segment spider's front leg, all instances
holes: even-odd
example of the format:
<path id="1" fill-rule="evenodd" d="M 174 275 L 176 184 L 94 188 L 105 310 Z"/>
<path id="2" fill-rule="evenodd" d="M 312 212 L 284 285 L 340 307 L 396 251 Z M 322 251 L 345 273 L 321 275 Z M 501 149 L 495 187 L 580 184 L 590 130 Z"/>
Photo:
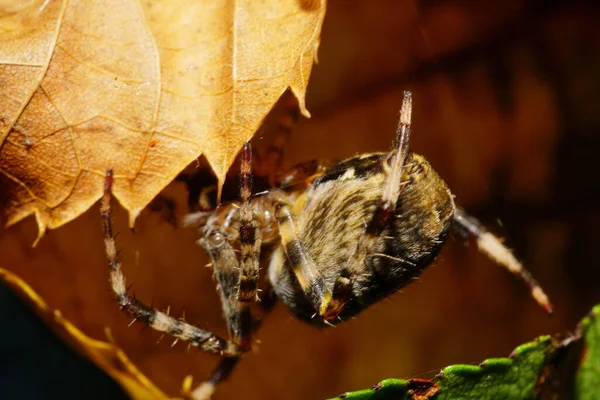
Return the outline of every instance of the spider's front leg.
<path id="1" fill-rule="evenodd" d="M 216 280 L 229 335 L 232 341 L 237 347 L 241 353 L 249 351 L 252 347 L 252 336 L 259 323 L 252 318 L 250 307 L 251 301 L 258 301 L 258 285 L 260 250 L 262 242 L 260 224 L 254 217 L 253 207 L 250 201 L 252 190 L 252 154 L 250 142 L 246 142 L 242 148 L 239 186 L 242 203 L 237 211 L 233 212 L 232 216 L 238 222 L 237 235 L 240 245 L 240 261 L 238 261 L 235 250 L 231 244 L 236 237 L 230 237 L 226 226 L 209 223 L 204 230 L 204 235 L 199 241 L 200 245 L 207 251 L 212 262 L 214 276 Z M 216 385 L 228 377 L 232 372 L 239 360 L 239 355 L 224 357 L 213 372 L 211 379 L 203 383 L 190 393 L 192 398 L 205 398 L 210 397 Z M 264 304 L 265 312 L 269 311 L 272 302 L 268 301 Z"/>
<path id="2" fill-rule="evenodd" d="M 233 342 L 225 340 L 209 332 L 187 323 L 169 316 L 165 313 L 148 306 L 129 294 L 121 268 L 121 264 L 117 252 L 115 238 L 113 234 L 111 199 L 111 191 L 113 180 L 113 173 L 110 169 L 107 173 L 104 188 L 104 193 L 101 203 L 101 215 L 106 255 L 108 262 L 110 284 L 121 310 L 130 315 L 136 320 L 145 324 L 158 331 L 187 342 L 203 350 L 211 353 L 230 357 L 237 356 L 241 353 L 240 346 Z"/>
<path id="3" fill-rule="evenodd" d="M 238 301 L 246 302 L 259 300 L 257 293 L 258 287 L 259 263 L 261 243 L 261 232 L 260 225 L 254 217 L 253 207 L 250 201 L 252 189 L 252 152 L 250 143 L 246 142 L 242 149 L 241 155 L 240 178 L 240 195 L 242 202 L 239 211 L 239 223 L 240 259 L 239 267 L 241 271 L 238 278 L 236 296 Z"/>

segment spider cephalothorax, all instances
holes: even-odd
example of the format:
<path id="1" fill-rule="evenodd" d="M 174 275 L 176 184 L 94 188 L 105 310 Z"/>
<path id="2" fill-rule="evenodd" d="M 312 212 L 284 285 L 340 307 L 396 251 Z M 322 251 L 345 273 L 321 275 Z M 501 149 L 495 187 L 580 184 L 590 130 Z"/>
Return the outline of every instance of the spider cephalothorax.
<path id="1" fill-rule="evenodd" d="M 128 294 L 116 254 L 110 219 L 110 192 L 112 172 L 107 175 L 102 211 L 107 255 L 109 261 L 111 284 L 122 309 L 152 327 L 213 353 L 224 356 L 210 381 L 189 395 L 199 397 L 231 372 L 240 355 L 252 347 L 252 336 L 259 322 L 251 316 L 250 305 L 259 299 L 258 292 L 260 254 L 263 249 L 271 252 L 268 273 L 271 290 L 300 319 L 321 327 L 338 324 L 354 316 L 372 304 L 392 294 L 415 279 L 435 257 L 450 231 L 455 230 L 468 233 L 475 238 L 481 251 L 522 278 L 529 286 L 535 299 L 550 312 L 550 305 L 542 290 L 506 247 L 474 219 L 455 206 L 451 191 L 423 156 L 409 152 L 410 124 L 412 105 L 411 93 L 405 92 L 398 128 L 396 146 L 390 153 L 365 154 L 337 163 L 312 161 L 297 165 L 277 179 L 271 178 L 273 189 L 252 197 L 252 154 L 250 144 L 246 143 L 241 152 L 240 200 L 191 215 L 189 219 L 200 226 L 200 243 L 210 256 L 231 340 L 226 340 L 146 306 Z M 273 295 L 260 302 L 266 310 L 271 307 Z"/>

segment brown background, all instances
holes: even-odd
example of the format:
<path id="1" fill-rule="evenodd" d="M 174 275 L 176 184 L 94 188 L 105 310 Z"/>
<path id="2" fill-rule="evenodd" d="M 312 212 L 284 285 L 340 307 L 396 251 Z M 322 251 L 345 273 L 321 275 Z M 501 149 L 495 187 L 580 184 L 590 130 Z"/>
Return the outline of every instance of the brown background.
<path id="1" fill-rule="evenodd" d="M 301 122 L 286 151 L 286 165 L 318 157 L 346 158 L 364 152 L 388 150 L 393 139 L 403 89 L 414 91 L 412 150 L 426 156 L 451 187 L 459 203 L 504 236 L 551 297 L 557 313 L 549 318 L 529 297 L 526 287 L 457 238 L 451 239 L 435 263 L 413 285 L 347 323 L 325 332 L 300 323 L 279 304 L 259 333 L 259 352 L 246 356 L 228 383 L 220 387 L 214 398 L 320 398 L 371 386 L 386 377 L 429 377 L 449 363 L 477 363 L 487 357 L 508 355 L 515 346 L 540 334 L 567 331 L 600 299 L 600 217 L 598 152 L 600 148 L 600 12 L 591 1 L 398 1 L 330 0 L 317 65 L 307 96 L 313 118 Z M 104 326 L 109 326 L 116 340 L 147 375 L 170 394 L 177 395 L 184 375 L 193 374 L 198 381 L 207 376 L 218 359 L 178 345 L 171 349 L 168 339 L 157 345 L 158 334 L 137 326 L 127 328 L 129 320 L 117 310 L 108 287 L 98 209 L 94 208 L 75 221 L 47 234 L 36 249 L 30 247 L 37 234 L 33 218 L 0 233 L 1 266 L 16 271 L 56 308 L 92 337 L 104 338 Z M 179 315 L 185 310 L 187 320 L 224 335 L 225 331 L 218 300 L 203 251 L 195 243 L 197 233 L 167 224 L 158 213 L 144 212 L 137 222 L 135 236 L 127 229 L 125 212 L 119 208 L 115 214 L 126 274 L 138 297 Z M 185 215 L 185 188 L 173 183 L 164 194 L 178 199 L 177 217 Z M 258 135 L 254 146 L 265 145 Z"/>

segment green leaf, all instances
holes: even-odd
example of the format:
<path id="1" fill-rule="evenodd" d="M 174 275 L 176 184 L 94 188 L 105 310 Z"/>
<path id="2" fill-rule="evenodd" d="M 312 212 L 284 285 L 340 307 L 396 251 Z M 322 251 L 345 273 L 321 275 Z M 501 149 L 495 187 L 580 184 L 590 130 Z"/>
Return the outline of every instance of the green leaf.
<path id="1" fill-rule="evenodd" d="M 542 336 L 533 341 L 517 347 L 508 358 L 494 358 L 486 360 L 479 365 L 457 365 L 446 367 L 433 380 L 413 379 L 406 380 L 396 379 L 386 379 L 370 389 L 342 394 L 338 399 L 359 400 L 417 400 L 482 399 L 486 400 L 525 399 L 534 399 L 543 391 L 545 398 L 574 398 L 580 400 L 600 399 L 600 318 L 596 318 L 600 313 L 599 304 L 580 324 L 577 333 L 561 341 L 552 336 Z M 574 357 L 577 363 L 569 363 Z"/>
<path id="2" fill-rule="evenodd" d="M 592 309 L 590 315 L 583 319 L 580 325 L 581 333 L 583 337 L 584 343 L 581 356 L 581 364 L 576 375 L 576 398 L 580 400 L 587 400 L 598 399 L 600 396 L 600 318 L 596 318 L 600 315 L 600 304 Z"/>
<path id="3" fill-rule="evenodd" d="M 440 390 L 436 399 L 531 399 L 535 394 L 537 379 L 547 360 L 556 351 L 558 343 L 548 336 L 542 336 L 535 341 L 520 346 L 512 353 L 510 358 L 496 358 L 487 360 L 478 366 L 466 365 L 458 365 L 445 368 L 442 372 L 442 376 L 438 381 Z"/>

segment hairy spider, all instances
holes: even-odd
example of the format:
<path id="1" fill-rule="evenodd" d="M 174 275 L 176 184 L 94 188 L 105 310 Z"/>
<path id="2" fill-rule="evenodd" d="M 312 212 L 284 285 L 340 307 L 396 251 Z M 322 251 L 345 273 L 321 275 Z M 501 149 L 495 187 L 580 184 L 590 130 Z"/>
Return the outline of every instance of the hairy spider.
<path id="1" fill-rule="evenodd" d="M 276 186 L 266 192 L 252 196 L 252 154 L 249 142 L 242 147 L 239 184 L 241 200 L 189 215 L 191 220 L 200 226 L 200 242 L 211 258 L 230 338 L 226 340 L 204 330 L 145 305 L 128 293 L 117 256 L 111 221 L 110 196 L 113 171 L 108 171 L 101 209 L 106 250 L 110 271 L 110 282 L 122 310 L 156 330 L 223 357 L 211 379 L 189 394 L 196 399 L 212 391 L 215 385 L 229 375 L 242 354 L 251 348 L 252 336 L 259 322 L 251 316 L 250 305 L 258 300 L 259 256 L 262 248 L 273 249 L 268 268 L 268 276 L 272 291 L 301 320 L 322 327 L 333 326 L 350 318 L 413 281 L 436 256 L 450 231 L 466 232 L 476 240 L 480 250 L 526 282 L 535 300 L 550 312 L 550 303 L 541 288 L 505 246 L 476 220 L 455 206 L 453 196 L 445 183 L 423 157 L 409 151 L 412 103 L 411 92 L 405 92 L 400 115 L 395 148 L 389 153 L 364 154 L 335 164 L 319 161 L 312 161 L 297 165 L 278 179 L 270 179 Z M 280 165 L 280 146 L 275 146 L 271 153 L 274 166 Z M 271 307 L 274 296 L 266 296 L 261 303 L 266 309 Z M 289 185 L 300 180 L 301 185 Z"/>

